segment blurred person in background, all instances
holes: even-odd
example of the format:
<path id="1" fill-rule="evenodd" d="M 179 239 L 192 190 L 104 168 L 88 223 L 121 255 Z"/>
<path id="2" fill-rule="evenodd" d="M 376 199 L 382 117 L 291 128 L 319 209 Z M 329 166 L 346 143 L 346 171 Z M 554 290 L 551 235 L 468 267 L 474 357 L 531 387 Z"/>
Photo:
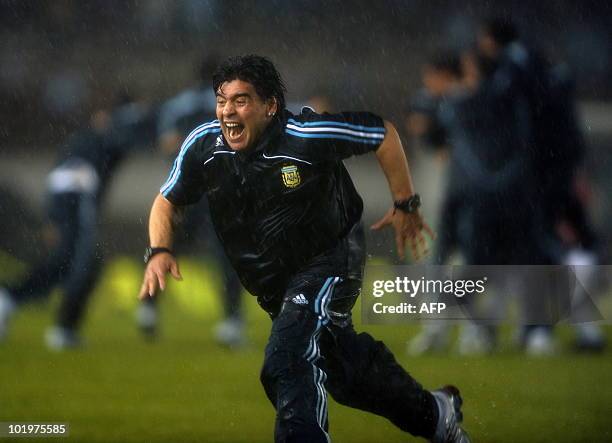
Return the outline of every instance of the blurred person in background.
<path id="1" fill-rule="evenodd" d="M 421 140 L 426 149 L 433 149 L 438 161 L 449 165 L 444 194 L 439 214 L 439 219 L 436 231 L 438 235 L 432 256 L 432 263 L 438 265 L 447 264 L 454 251 L 458 249 L 458 239 L 462 216 L 465 217 L 464 204 L 467 197 L 463 194 L 462 179 L 459 171 L 449 159 L 449 146 L 445 129 L 439 119 L 439 109 L 443 101 L 451 99 L 454 94 L 462 95 L 469 94 L 470 90 L 464 79 L 460 54 L 456 51 L 442 50 L 432 56 L 422 69 L 423 88 L 416 93 L 409 104 L 405 124 L 407 132 L 417 140 Z M 444 351 L 449 343 L 450 325 L 446 322 L 438 321 L 425 324 L 420 332 L 408 343 L 408 354 L 417 355 L 430 351 Z"/>
<path id="2" fill-rule="evenodd" d="M 207 198 L 202 198 L 198 203 L 187 208 L 183 215 L 182 228 L 182 236 L 177 239 L 177 250 L 191 252 L 204 242 L 221 267 L 223 286 L 221 293 L 224 319 L 214 327 L 214 336 L 219 344 L 233 348 L 238 348 L 245 344 L 244 320 L 241 308 L 241 298 L 242 286 L 235 272 L 231 266 L 215 234 L 210 217 L 210 212 Z M 210 79 L 219 62 L 218 56 L 211 54 L 203 57 L 198 68 L 198 84 L 182 91 L 162 104 L 159 113 L 157 133 L 158 137 L 158 146 L 165 155 L 174 159 L 182 143 L 192 129 L 202 122 L 213 120 L 215 116 L 215 95 L 210 86 Z M 137 313 L 137 322 L 146 337 L 152 337 L 156 334 L 158 320 L 156 298 L 149 298 L 140 303 Z"/>
<path id="3" fill-rule="evenodd" d="M 310 109 L 319 114 L 328 113 L 332 113 L 334 108 L 332 101 L 327 93 L 325 93 L 321 87 L 316 87 L 307 95 L 307 99 L 303 101 L 287 102 L 287 109 L 293 112 L 299 113 L 305 107 Z"/>
<path id="4" fill-rule="evenodd" d="M 555 240 L 548 243 L 549 255 L 555 264 L 582 265 L 596 265 L 599 259 L 599 241 L 590 221 L 584 203 L 578 196 L 578 172 L 584 159 L 586 148 L 576 111 L 573 77 L 565 64 L 551 65 L 542 55 L 522 41 L 515 25 L 507 16 L 488 20 L 483 23 L 477 38 L 477 54 L 482 73 L 489 81 L 497 79 L 512 84 L 518 98 L 526 101 L 529 112 L 527 124 L 531 126 L 531 149 L 537 181 L 533 190 L 534 197 L 543 208 L 542 237 L 555 232 Z M 524 329 L 521 339 L 527 350 L 536 353 L 551 353 L 554 349 L 552 328 L 545 326 L 529 326 Z M 601 350 L 605 345 L 603 333 L 598 326 L 588 323 L 576 324 L 576 347 L 582 350 Z M 576 294 L 579 299 L 587 294 Z"/>
<path id="5" fill-rule="evenodd" d="M 312 93 L 305 104 L 319 114 L 329 113 L 333 113 L 334 106 L 329 96 L 320 90 L 318 92 Z"/>
<path id="6" fill-rule="evenodd" d="M 393 125 L 370 113 L 317 114 L 308 108 L 296 116 L 286 109 L 283 81 L 273 64 L 266 58 L 252 55 L 227 59 L 213 75 L 218 120 L 199 126 L 185 141 L 171 174 L 152 205 L 149 227 L 151 248 L 139 298 L 151 297 L 166 286 L 167 273 L 180 280 L 178 264 L 172 253 L 175 216 L 180 207 L 194 203 L 207 194 L 215 228 L 244 285 L 273 320 L 260 379 L 276 413 L 275 442 L 328 442 L 327 389 L 341 403 L 386 417 L 403 431 L 438 442 L 470 442 L 459 425 L 461 419 L 459 391 L 451 387 L 429 392 L 423 389 L 397 362 L 387 347 L 366 333 L 356 334 L 350 313 L 359 295 L 365 261 L 365 242 L 361 218 L 364 206 L 341 160 L 374 151 L 388 181 L 395 204 L 373 228 L 394 227 L 399 257 L 409 244 L 417 260 L 426 246 L 423 231 L 433 235 L 419 213 L 420 200 L 414 192 L 408 166 L 398 134 Z"/>
<path id="7" fill-rule="evenodd" d="M 471 93 L 464 80 L 460 53 L 452 51 L 438 51 L 425 65 L 422 70 L 422 81 L 424 86 L 413 98 L 409 106 L 406 124 L 406 129 L 411 136 L 423 140 L 425 147 L 433 149 L 438 160 L 446 163 L 449 158 L 449 147 L 445 131 L 438 117 L 438 113 L 442 102 L 456 95 L 465 95 Z M 435 264 L 443 264 L 447 262 L 453 250 L 457 245 L 457 221 L 461 213 L 461 205 L 465 198 L 462 194 L 461 179 L 451 166 L 448 180 L 446 184 L 437 232 L 439 233 L 432 257 Z"/>
<path id="8" fill-rule="evenodd" d="M 533 200 L 533 191 L 538 185 L 534 178 L 536 166 L 530 150 L 532 138 L 530 122 L 530 109 L 519 84 L 507 81 L 507 76 L 485 75 L 489 66 L 478 64 L 473 56 L 466 55 L 463 59 L 463 69 L 459 69 L 458 56 L 451 62 L 442 63 L 433 59 L 424 72 L 424 84 L 428 93 L 437 102 L 434 113 L 427 116 L 425 129 L 434 130 L 435 141 L 451 147 L 450 156 L 449 187 L 441 216 L 444 241 L 437 255 L 446 260 L 452 247 L 458 247 L 467 265 L 553 264 L 555 260 L 550 255 L 551 234 L 545 230 L 545 218 L 538 201 Z M 491 352 L 496 340 L 496 328 L 475 323 L 462 327 L 459 343 L 459 352 L 465 354 Z M 443 344 L 447 332 L 445 327 L 427 328 L 409 344 L 409 351 L 417 353 Z M 473 306 L 466 302 L 466 308 L 473 310 Z"/>
<path id="9" fill-rule="evenodd" d="M 0 340 L 6 334 L 9 320 L 17 308 L 25 303 L 47 297 L 55 286 L 62 285 L 63 295 L 55 325 L 47 331 L 45 338 L 48 348 L 56 350 L 77 347 L 81 342 L 78 331 L 84 316 L 89 296 L 97 280 L 102 260 L 97 235 L 99 215 L 109 183 L 119 165 L 129 151 L 137 146 L 144 146 L 153 141 L 149 136 L 153 132 L 155 119 L 147 106 L 133 100 L 122 91 L 111 109 L 101 109 L 93 113 L 88 127 L 78 131 L 68 138 L 61 148 L 56 166 L 47 176 L 47 197 L 48 223 L 44 237 L 48 240 L 50 251 L 45 259 L 33 267 L 24 279 L 19 283 L 0 289 Z"/>
<path id="10" fill-rule="evenodd" d="M 584 170 L 584 164 L 586 153 L 586 144 L 577 114 L 576 107 L 574 79 L 568 66 L 560 63 L 551 69 L 551 103 L 549 107 L 550 121 L 556 124 L 551 125 L 549 142 L 551 158 L 543 176 L 543 184 L 548 191 L 549 217 L 564 245 L 563 264 L 575 266 L 574 270 L 581 284 L 577 286 L 573 295 L 574 309 L 573 313 L 579 318 L 582 314 L 581 308 L 590 304 L 590 297 L 599 295 L 596 287 L 598 283 L 597 273 L 591 267 L 600 263 L 605 259 L 605 253 L 601 249 L 600 239 L 590 220 L 586 206 L 588 201 L 590 184 Z M 593 322 L 576 322 L 575 349 L 579 351 L 602 351 L 606 345 L 605 337 L 600 327 Z"/>

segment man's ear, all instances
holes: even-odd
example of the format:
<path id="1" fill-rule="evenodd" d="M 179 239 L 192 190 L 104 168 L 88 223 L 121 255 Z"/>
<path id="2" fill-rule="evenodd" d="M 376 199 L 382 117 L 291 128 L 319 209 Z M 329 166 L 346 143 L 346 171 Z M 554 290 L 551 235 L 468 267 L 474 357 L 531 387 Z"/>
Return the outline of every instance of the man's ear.
<path id="1" fill-rule="evenodd" d="M 271 117 L 277 114 L 278 110 L 278 103 L 275 97 L 273 97 L 268 100 L 267 113 L 268 116 Z"/>

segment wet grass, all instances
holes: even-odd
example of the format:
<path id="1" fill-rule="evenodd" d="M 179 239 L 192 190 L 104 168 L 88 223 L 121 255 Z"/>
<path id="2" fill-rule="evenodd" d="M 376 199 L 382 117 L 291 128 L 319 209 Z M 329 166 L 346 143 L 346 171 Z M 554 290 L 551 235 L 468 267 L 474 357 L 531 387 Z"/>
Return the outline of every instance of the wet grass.
<path id="1" fill-rule="evenodd" d="M 272 441 L 274 413 L 259 384 L 258 375 L 270 322 L 251 297 L 246 299 L 251 346 L 240 352 L 230 352 L 214 344 L 211 328 L 219 314 L 219 307 L 215 294 L 220 286 L 213 265 L 206 264 L 207 271 L 201 273 L 201 265 L 186 262 L 183 267 L 186 282 L 171 286 L 161 301 L 162 329 L 158 341 L 151 343 L 142 339 L 134 325 L 133 314 L 141 267 L 134 260 L 118 259 L 109 265 L 96 292 L 84 331 L 88 344 L 83 350 L 58 354 L 46 350 L 42 341 L 44 330 L 51 322 L 57 296 L 46 306 L 32 306 L 20 311 L 15 318 L 7 341 L 0 345 L 0 421 L 43 421 L 70 423 L 69 442 L 194 442 L 255 443 Z M 569 353 L 570 331 L 565 327 L 559 331 L 564 350 L 558 356 L 542 359 L 527 358 L 514 350 L 506 337 L 500 351 L 490 357 L 461 358 L 452 354 L 414 358 L 404 355 L 405 341 L 417 332 L 416 326 L 357 326 L 385 341 L 412 375 L 430 389 L 451 381 L 461 387 L 465 402 L 465 425 L 477 442 L 576 442 L 612 440 L 612 425 L 608 417 L 612 406 L 612 360 L 610 351 L 597 357 Z M 397 430 L 384 419 L 330 403 L 331 436 L 334 442 L 368 443 L 418 441 Z"/>

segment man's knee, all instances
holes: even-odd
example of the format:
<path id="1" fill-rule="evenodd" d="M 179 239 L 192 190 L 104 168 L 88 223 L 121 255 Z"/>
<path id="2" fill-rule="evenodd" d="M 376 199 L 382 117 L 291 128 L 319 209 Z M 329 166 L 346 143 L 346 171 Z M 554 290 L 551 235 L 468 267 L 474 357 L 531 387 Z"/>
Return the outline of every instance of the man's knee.
<path id="1" fill-rule="evenodd" d="M 260 375 L 260 380 L 266 390 L 270 387 L 274 387 L 280 380 L 284 380 L 284 384 L 287 385 L 293 380 L 297 380 L 302 373 L 308 372 L 309 364 L 302 355 L 294 350 L 284 349 L 279 347 L 266 354 L 263 366 Z"/>
<path id="2" fill-rule="evenodd" d="M 263 386 L 267 388 L 274 385 L 277 379 L 279 379 L 288 368 L 285 366 L 284 362 L 290 359 L 286 352 L 277 352 L 270 353 L 270 355 L 266 355 L 263 366 L 260 373 L 260 380 Z"/>
<path id="3" fill-rule="evenodd" d="M 334 329 L 333 351 L 326 353 L 325 365 L 329 372 L 329 379 L 326 386 L 335 400 L 342 404 L 353 406 L 364 401 L 369 402 L 373 399 L 368 397 L 372 392 L 377 393 L 385 384 L 393 382 L 398 374 L 403 375 L 404 371 L 395 359 L 393 355 L 383 342 L 377 340 L 367 333 L 356 333 L 352 328 L 339 330 Z"/>

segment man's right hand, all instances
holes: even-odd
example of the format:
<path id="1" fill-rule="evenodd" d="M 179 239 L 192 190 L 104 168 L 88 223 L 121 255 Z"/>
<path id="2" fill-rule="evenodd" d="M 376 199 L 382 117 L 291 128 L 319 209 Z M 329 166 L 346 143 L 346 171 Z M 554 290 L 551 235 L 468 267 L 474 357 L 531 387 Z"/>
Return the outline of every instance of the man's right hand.
<path id="1" fill-rule="evenodd" d="M 173 255 L 167 252 L 163 252 L 157 254 L 150 259 L 145 270 L 143 282 L 140 290 L 139 297 L 140 300 L 155 296 L 158 290 L 159 289 L 164 290 L 166 286 L 166 274 L 170 273 L 175 280 L 182 280 L 182 276 L 179 269 L 178 263 Z"/>

